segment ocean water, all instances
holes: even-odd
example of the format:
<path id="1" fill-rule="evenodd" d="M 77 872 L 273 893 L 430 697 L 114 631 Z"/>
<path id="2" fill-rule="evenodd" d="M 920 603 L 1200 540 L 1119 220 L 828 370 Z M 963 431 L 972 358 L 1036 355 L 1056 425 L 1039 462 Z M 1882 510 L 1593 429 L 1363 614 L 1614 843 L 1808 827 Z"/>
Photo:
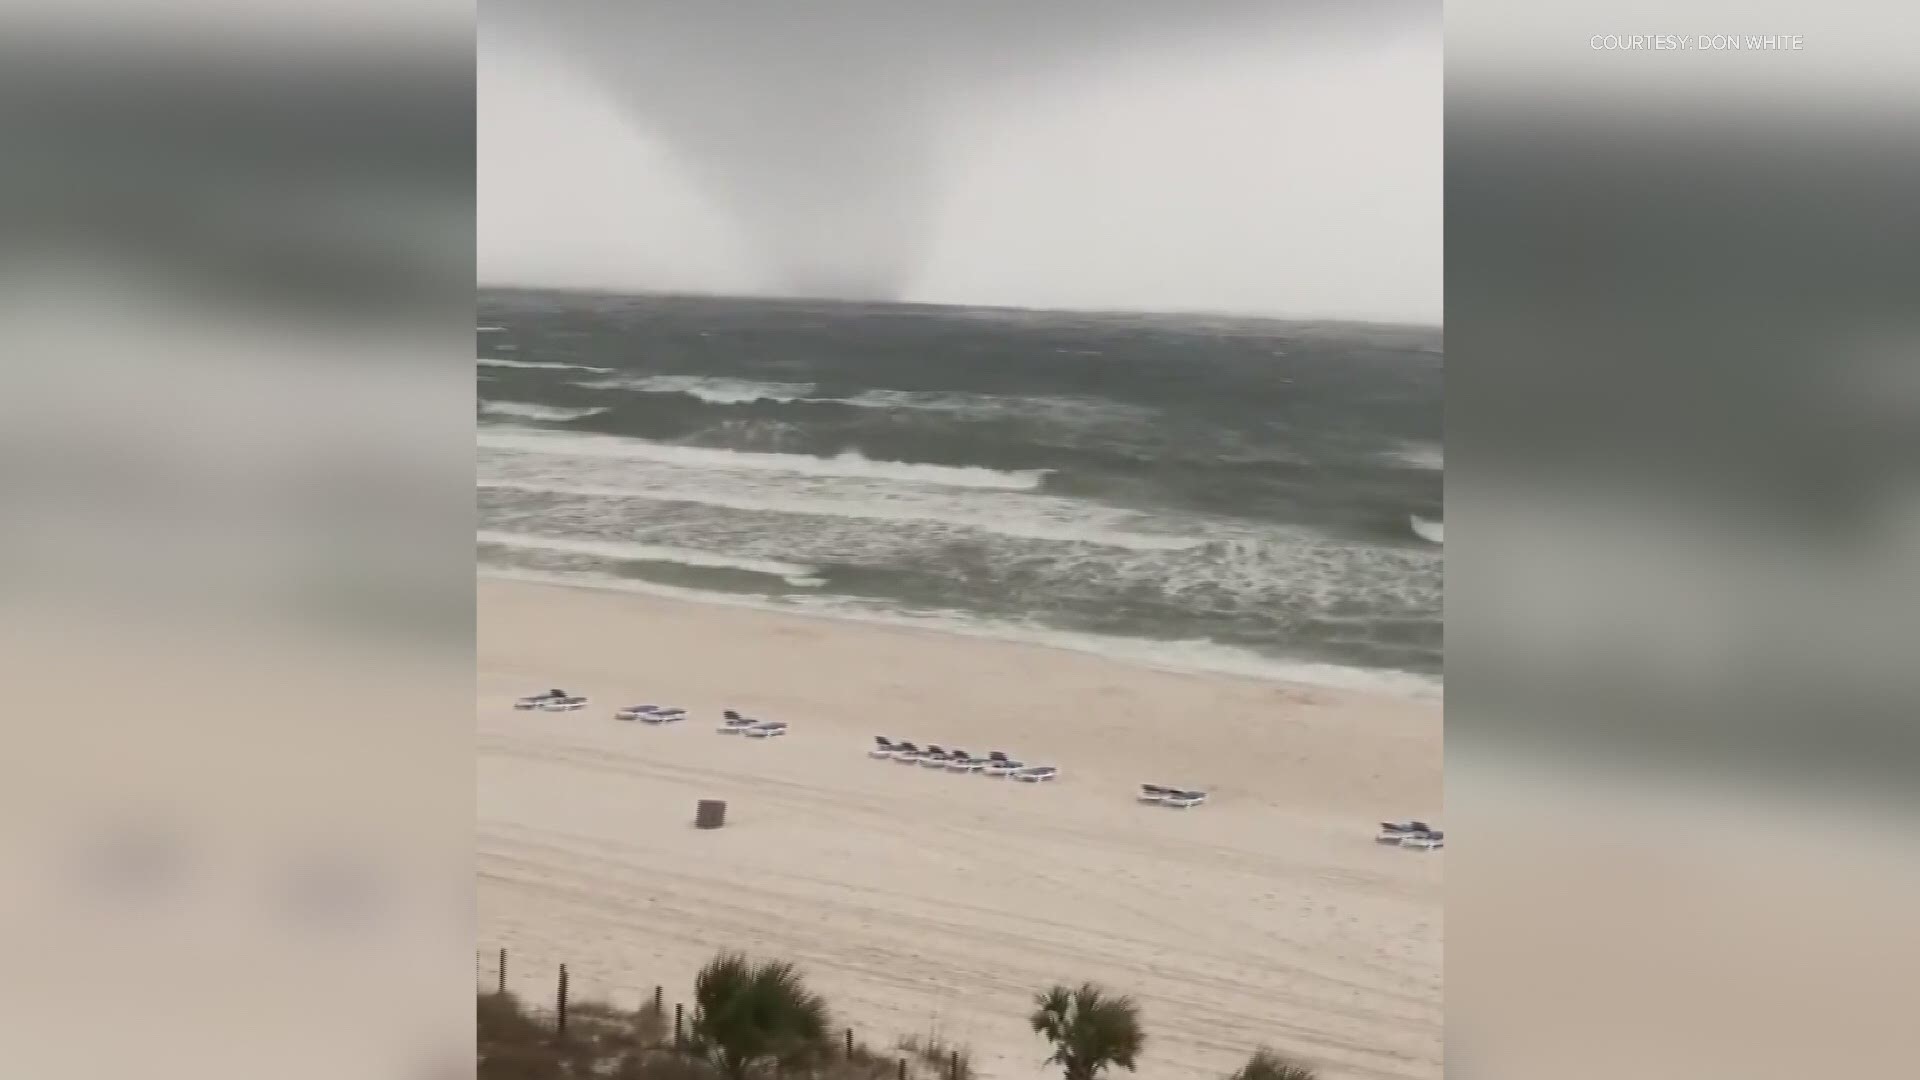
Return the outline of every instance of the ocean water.
<path id="1" fill-rule="evenodd" d="M 484 291 L 479 299 L 477 479 L 480 573 L 656 593 L 1036 641 L 1170 667 L 1429 694 L 1441 684 L 1443 563 L 1442 336 L 1438 329 L 1189 316 L 1068 313 L 826 302 Z"/>

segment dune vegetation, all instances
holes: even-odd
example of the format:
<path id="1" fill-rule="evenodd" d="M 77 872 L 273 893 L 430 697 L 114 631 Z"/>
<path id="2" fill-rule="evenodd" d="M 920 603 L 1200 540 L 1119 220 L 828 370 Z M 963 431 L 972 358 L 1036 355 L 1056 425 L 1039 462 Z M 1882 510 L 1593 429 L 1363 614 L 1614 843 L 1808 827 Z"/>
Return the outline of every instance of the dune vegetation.
<path id="1" fill-rule="evenodd" d="M 656 1000 L 629 1011 L 592 1001 L 567 1001 L 564 1011 L 532 1008 L 511 992 L 481 992 L 477 998 L 477 1080 L 927 1080 L 976 1080 L 969 1052 L 935 1037 L 907 1037 L 882 1050 L 857 1040 L 850 1029 L 837 1026 L 827 1000 L 808 988 L 803 974 L 791 963 L 726 952 L 715 957 L 695 977 L 691 1006 L 677 1017 Z M 1135 1000 L 1090 983 L 1052 986 L 1036 992 L 1027 1022 L 1039 1040 L 1035 1057 L 1057 1067 L 1065 1080 L 1100 1080 L 1118 1070 L 1134 1072 L 1149 1041 L 1141 1009 Z M 1261 1047 L 1226 1080 L 1318 1080 L 1314 1069 Z"/>

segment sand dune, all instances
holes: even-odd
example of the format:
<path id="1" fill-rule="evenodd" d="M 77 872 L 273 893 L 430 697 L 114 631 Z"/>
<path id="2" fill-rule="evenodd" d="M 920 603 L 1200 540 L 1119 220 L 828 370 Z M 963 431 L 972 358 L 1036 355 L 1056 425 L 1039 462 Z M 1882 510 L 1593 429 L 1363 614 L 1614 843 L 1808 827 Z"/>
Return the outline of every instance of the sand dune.
<path id="1" fill-rule="evenodd" d="M 794 959 L 869 1042 L 932 1031 L 972 1047 L 980 1076 L 1016 1080 L 1047 1075 L 1042 1046 L 1022 1022 L 1032 992 L 1054 981 L 1096 980 L 1140 998 L 1151 1037 L 1142 1077 L 1222 1076 L 1261 1043 L 1308 1058 L 1332 1078 L 1438 1077 L 1441 1073 L 1441 870 L 1446 856 L 1373 846 L 1370 826 L 1383 815 L 1441 816 L 1439 705 L 1143 670 L 1079 654 L 949 636 L 538 585 L 485 581 L 479 583 L 479 945 L 510 948 L 515 988 L 544 994 L 555 963 L 568 962 L 578 991 L 636 1000 L 658 982 L 682 997 L 697 966 L 722 946 Z M 867 759 L 873 734 L 1013 753 L 1065 769 L 1059 783 L 1033 786 Z M 761 742 L 712 733 L 723 705 L 792 722 L 792 736 Z M 1135 804 L 1141 780 L 1209 788 L 1210 804 L 1187 812 Z M 551 685 L 593 696 L 589 709 L 571 714 L 515 713 L 510 699 Z M 667 729 L 612 721 L 613 708 L 640 700 L 688 706 L 695 718 Z M 695 799 L 728 799 L 729 826 L 711 833 L 690 827 Z"/>

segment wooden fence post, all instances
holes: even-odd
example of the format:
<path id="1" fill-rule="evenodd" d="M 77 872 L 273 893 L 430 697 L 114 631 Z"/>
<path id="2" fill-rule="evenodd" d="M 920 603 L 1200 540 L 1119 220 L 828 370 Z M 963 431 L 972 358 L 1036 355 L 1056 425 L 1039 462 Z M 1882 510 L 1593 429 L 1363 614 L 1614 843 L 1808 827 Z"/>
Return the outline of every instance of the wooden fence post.
<path id="1" fill-rule="evenodd" d="M 565 964 L 560 964 L 556 1003 L 557 1019 L 557 1034 L 565 1035 L 567 1024 L 568 998 L 568 972 Z"/>

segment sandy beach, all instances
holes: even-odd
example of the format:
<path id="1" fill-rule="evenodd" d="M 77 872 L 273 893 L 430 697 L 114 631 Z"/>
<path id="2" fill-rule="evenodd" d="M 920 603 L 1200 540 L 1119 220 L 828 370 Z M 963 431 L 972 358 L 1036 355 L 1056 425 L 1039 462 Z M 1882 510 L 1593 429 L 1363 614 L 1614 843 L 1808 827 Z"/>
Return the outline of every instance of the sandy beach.
<path id="1" fill-rule="evenodd" d="M 1149 1036 L 1142 1078 L 1223 1077 L 1263 1043 L 1308 1060 L 1329 1080 L 1441 1076 L 1442 869 L 1447 855 L 1375 846 L 1372 828 L 1383 817 L 1443 818 L 1440 703 L 1151 670 L 1061 650 L 623 594 L 482 579 L 478 586 L 478 948 L 511 950 L 510 985 L 532 996 L 548 994 L 555 965 L 568 963 L 577 992 L 633 1003 L 657 982 L 682 999 L 698 966 L 722 947 L 795 960 L 858 1035 L 873 1045 L 931 1032 L 970 1048 L 980 1077 L 1007 1080 L 1053 1075 L 1024 1019 L 1032 993 L 1052 983 L 1092 980 L 1140 1000 Z M 1059 782 L 1026 785 L 869 759 L 876 734 L 1059 765 Z M 723 706 L 792 724 L 788 738 L 755 741 L 714 733 Z M 1208 789 L 1209 803 L 1183 811 L 1135 803 L 1141 781 Z M 613 709 L 640 701 L 685 706 L 694 719 L 668 728 L 613 721 Z M 588 709 L 564 714 L 513 711 L 512 699 L 551 687 L 591 696 Z M 691 828 L 695 801 L 703 797 L 728 800 L 729 825 L 714 832 Z"/>

